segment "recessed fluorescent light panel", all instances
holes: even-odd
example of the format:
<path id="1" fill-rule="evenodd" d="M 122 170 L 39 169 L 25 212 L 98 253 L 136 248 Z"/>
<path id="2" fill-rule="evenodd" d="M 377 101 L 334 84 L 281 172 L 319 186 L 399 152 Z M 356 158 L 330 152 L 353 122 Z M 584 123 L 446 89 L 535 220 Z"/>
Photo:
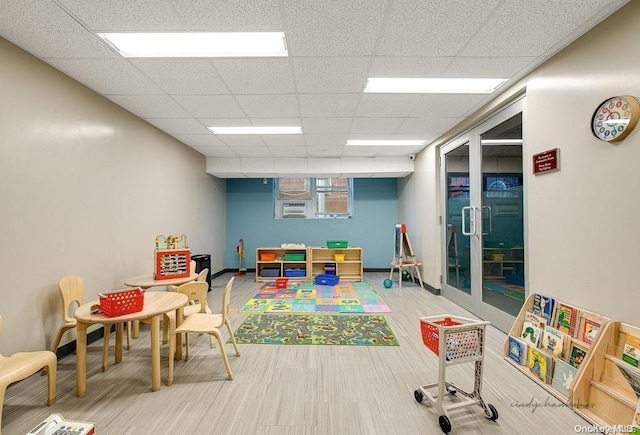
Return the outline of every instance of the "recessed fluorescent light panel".
<path id="1" fill-rule="evenodd" d="M 427 142 L 423 140 L 348 140 L 346 144 L 348 146 L 419 146 L 423 145 Z"/>
<path id="2" fill-rule="evenodd" d="M 288 56 L 284 32 L 243 32 L 209 33 L 189 32 L 185 33 L 171 32 L 169 33 L 98 33 L 98 35 L 125 57 L 157 57 L 161 58 L 170 57 L 279 57 Z"/>
<path id="3" fill-rule="evenodd" d="M 369 78 L 365 87 L 364 92 L 371 93 L 473 93 L 491 93 L 499 86 L 507 80 L 505 79 L 477 78 Z"/>
<path id="4" fill-rule="evenodd" d="M 302 129 L 298 126 L 287 126 L 279 127 L 275 126 L 273 127 L 208 127 L 209 130 L 215 134 L 220 135 L 247 134 L 263 135 L 266 134 L 302 134 Z"/>

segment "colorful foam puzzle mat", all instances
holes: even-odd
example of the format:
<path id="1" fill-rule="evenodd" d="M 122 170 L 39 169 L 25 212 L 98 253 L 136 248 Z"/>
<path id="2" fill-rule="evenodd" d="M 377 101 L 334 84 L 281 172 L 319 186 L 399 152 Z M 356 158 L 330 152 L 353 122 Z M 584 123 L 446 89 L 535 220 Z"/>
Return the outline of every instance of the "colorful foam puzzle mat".
<path id="1" fill-rule="evenodd" d="M 255 296 L 248 301 L 241 310 L 242 312 L 265 313 L 327 312 L 348 313 L 387 313 L 392 311 L 368 282 L 355 282 L 340 284 L 334 286 L 318 285 L 311 283 L 288 283 L 287 288 L 277 288 L 275 282 L 269 282 L 264 285 Z"/>

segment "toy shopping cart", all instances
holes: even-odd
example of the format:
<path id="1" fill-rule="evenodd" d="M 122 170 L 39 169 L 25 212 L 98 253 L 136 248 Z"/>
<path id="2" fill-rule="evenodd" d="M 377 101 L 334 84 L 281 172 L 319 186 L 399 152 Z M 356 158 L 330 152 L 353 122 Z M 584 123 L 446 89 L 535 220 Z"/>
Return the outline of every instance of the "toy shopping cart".
<path id="1" fill-rule="evenodd" d="M 482 382 L 482 366 L 484 354 L 485 328 L 490 322 L 470 319 L 449 315 L 420 317 L 421 331 L 424 344 L 439 357 L 439 382 L 418 387 L 414 392 L 414 397 L 418 403 L 422 403 L 425 395 L 439 412 L 439 425 L 444 433 L 449 433 L 452 428 L 448 413 L 449 410 L 472 406 L 477 404 L 481 406 L 487 418 L 494 421 L 498 419 L 498 412 L 492 404 L 485 404 L 481 396 Z M 469 393 L 458 388 L 452 383 L 446 381 L 446 368 L 450 365 L 458 364 L 468 362 L 475 362 L 475 379 L 473 392 Z M 454 395 L 459 393 L 465 397 L 458 401 L 444 405 L 445 392 Z M 436 396 L 427 390 L 438 387 Z"/>

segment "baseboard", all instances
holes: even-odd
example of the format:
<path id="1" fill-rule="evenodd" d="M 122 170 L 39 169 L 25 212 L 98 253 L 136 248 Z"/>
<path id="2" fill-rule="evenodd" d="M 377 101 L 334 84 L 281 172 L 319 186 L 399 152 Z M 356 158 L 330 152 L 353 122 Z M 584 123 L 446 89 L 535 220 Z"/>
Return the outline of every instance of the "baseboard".
<path id="1" fill-rule="evenodd" d="M 56 353 L 58 360 L 75 353 L 76 347 L 76 339 L 56 349 Z M 90 344 L 94 342 L 102 339 L 104 335 L 104 328 L 101 327 L 87 334 L 87 344 Z M 116 330 L 115 329 L 115 325 L 112 325 L 112 331 Z"/>
<path id="2" fill-rule="evenodd" d="M 441 294 L 441 289 L 438 289 L 426 283 L 424 283 L 425 289 L 434 294 L 435 295 L 440 296 Z"/>

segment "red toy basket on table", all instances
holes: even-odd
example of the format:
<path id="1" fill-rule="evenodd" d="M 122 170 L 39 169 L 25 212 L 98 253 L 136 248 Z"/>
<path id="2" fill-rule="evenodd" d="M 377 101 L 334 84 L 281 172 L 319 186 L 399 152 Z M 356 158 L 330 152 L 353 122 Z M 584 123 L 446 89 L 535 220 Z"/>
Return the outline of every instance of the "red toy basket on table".
<path id="1" fill-rule="evenodd" d="M 144 291 L 139 287 L 131 288 L 107 292 L 99 293 L 99 297 L 100 307 L 105 316 L 112 317 L 134 313 L 142 311 L 144 303 Z"/>

